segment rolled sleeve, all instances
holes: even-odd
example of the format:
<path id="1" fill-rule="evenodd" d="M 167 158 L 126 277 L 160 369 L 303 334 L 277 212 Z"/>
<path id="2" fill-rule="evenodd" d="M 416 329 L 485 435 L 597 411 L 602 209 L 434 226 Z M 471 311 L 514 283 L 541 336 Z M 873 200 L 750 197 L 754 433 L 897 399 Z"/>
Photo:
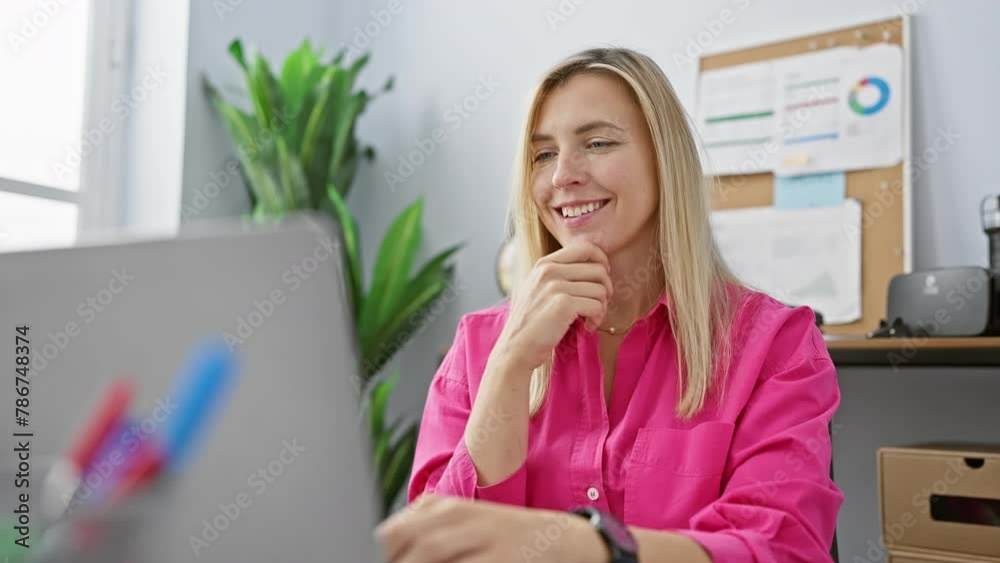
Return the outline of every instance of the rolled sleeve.
<path id="1" fill-rule="evenodd" d="M 467 349 L 468 327 L 464 318 L 456 332 L 455 340 L 431 383 L 422 419 L 414 457 L 414 464 L 408 491 L 408 501 L 411 502 L 425 492 L 523 506 L 526 496 L 526 470 L 524 465 L 502 481 L 486 486 L 479 486 L 477 471 L 465 444 L 464 433 L 471 412 L 472 400 L 467 381 Z"/>
<path id="2" fill-rule="evenodd" d="M 503 480 L 487 486 L 477 486 L 477 471 L 466 447 L 464 440 L 460 440 L 447 467 L 437 485 L 434 489 L 442 494 L 448 494 L 506 504 L 523 505 L 524 493 L 526 486 L 526 467 L 523 463 L 515 472 Z"/>

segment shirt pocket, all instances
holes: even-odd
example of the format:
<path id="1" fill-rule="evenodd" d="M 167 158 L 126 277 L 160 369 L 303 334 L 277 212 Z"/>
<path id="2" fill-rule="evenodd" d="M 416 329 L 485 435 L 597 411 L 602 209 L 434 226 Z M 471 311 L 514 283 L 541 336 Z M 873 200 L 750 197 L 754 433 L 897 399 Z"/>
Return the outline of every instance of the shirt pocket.
<path id="1" fill-rule="evenodd" d="M 732 422 L 711 421 L 686 429 L 660 428 L 640 428 L 626 463 L 625 517 L 628 524 L 657 529 L 688 527 L 688 522 L 693 515 L 721 496 L 721 485 L 734 429 Z"/>

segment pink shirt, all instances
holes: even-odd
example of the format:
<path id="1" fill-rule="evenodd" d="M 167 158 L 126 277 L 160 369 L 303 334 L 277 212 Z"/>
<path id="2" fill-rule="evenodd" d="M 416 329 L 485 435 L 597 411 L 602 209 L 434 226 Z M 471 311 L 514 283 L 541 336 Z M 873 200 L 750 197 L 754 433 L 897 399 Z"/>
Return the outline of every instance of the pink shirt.
<path id="1" fill-rule="evenodd" d="M 714 400 L 695 418 L 684 422 L 673 412 L 678 396 L 675 340 L 667 322 L 669 309 L 664 298 L 622 338 L 609 409 L 603 396 L 603 369 L 599 354 L 599 335 L 586 332 L 578 319 L 558 346 L 547 403 L 529 424 L 529 449 L 526 463 L 503 482 L 481 488 L 462 437 L 488 358 L 508 315 L 507 303 L 462 317 L 453 344 L 431 384 L 419 436 L 408 497 L 412 501 L 424 491 L 558 511 L 593 504 L 634 526 L 683 533 L 700 543 L 718 563 L 827 562 L 842 494 L 830 478 L 831 446 L 828 427 L 840 400 L 835 370 L 809 308 L 791 309 L 760 293 L 747 292 L 741 302 L 732 327 L 733 358 L 722 401 Z"/>

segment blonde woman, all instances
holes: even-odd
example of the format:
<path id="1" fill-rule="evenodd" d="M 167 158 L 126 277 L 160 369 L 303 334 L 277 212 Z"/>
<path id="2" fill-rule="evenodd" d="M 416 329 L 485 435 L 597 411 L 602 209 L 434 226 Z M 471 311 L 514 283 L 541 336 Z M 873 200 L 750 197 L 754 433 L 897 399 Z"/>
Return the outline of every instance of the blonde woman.
<path id="1" fill-rule="evenodd" d="M 424 413 L 409 491 L 410 507 L 381 526 L 377 533 L 392 563 L 516 561 L 542 562 L 749 563 L 828 561 L 841 494 L 829 477 L 831 448 L 828 425 L 840 401 L 835 371 L 809 308 L 792 309 L 740 285 L 722 262 L 711 235 L 702 168 L 684 111 L 664 74 L 650 58 L 627 49 L 593 49 L 573 55 L 548 72 L 534 96 L 525 125 L 512 210 L 523 273 L 508 303 L 462 317 L 452 346 L 432 383 Z"/>

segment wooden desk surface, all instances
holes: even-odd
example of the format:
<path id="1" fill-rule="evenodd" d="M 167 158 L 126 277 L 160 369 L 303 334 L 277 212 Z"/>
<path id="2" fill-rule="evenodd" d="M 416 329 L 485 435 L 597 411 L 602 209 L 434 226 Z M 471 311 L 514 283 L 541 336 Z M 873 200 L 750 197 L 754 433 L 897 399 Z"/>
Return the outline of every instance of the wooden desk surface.
<path id="1" fill-rule="evenodd" d="M 827 347 L 836 365 L 881 365 L 898 367 L 904 365 L 957 365 L 1000 366 L 1000 337 L 944 338 L 913 338 L 850 339 L 842 339 L 838 338 L 827 340 Z"/>

